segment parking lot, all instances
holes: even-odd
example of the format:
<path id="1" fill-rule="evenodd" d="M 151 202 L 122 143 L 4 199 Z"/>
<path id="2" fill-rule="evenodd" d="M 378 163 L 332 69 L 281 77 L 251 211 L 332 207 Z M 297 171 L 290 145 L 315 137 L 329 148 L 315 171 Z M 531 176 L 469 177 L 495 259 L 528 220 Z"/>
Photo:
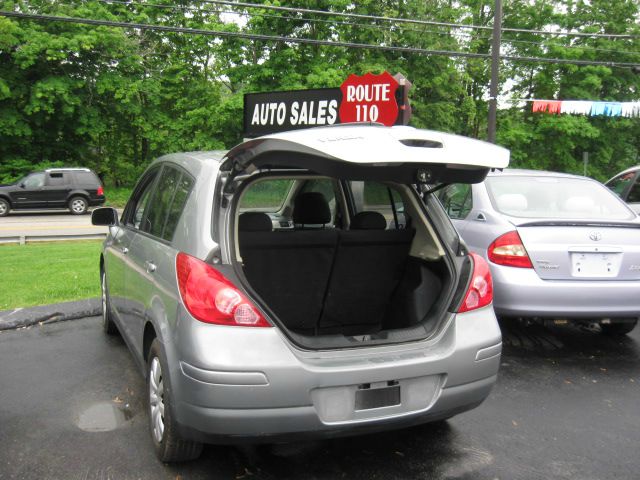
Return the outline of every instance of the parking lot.
<path id="1" fill-rule="evenodd" d="M 577 479 L 634 478 L 640 465 L 637 450 L 640 428 L 640 330 L 618 339 L 571 327 L 546 328 L 503 325 L 505 346 L 499 380 L 488 400 L 479 408 L 442 423 L 386 433 L 292 445 L 241 447 L 207 446 L 199 461 L 170 467 L 157 462 L 148 437 L 147 416 L 142 399 L 145 386 L 121 337 L 107 338 L 100 329 L 100 319 L 95 317 L 0 333 L 0 463 L 0 479 L 85 479 L 340 478 Z"/>

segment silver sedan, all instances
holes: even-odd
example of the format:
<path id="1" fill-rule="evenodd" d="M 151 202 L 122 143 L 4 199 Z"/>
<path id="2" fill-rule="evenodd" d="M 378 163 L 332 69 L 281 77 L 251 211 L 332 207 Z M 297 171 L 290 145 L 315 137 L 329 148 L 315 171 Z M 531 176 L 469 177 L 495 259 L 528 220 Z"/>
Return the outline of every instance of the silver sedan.
<path id="1" fill-rule="evenodd" d="M 627 334 L 635 327 L 640 311 L 640 219 L 620 199 L 601 184 L 585 177 L 549 172 L 517 170 L 490 173 L 484 182 L 472 185 L 452 184 L 440 190 L 438 196 L 457 229 L 471 251 L 484 256 L 489 262 L 495 289 L 494 306 L 497 316 L 599 323 L 603 333 Z"/>

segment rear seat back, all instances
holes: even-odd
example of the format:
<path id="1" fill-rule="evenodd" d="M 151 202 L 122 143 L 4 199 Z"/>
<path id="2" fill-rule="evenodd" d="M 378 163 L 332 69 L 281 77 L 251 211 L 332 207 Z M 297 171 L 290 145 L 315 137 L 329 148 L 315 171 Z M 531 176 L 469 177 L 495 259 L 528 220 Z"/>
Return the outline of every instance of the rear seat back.
<path id="1" fill-rule="evenodd" d="M 276 314 L 286 327 L 302 334 L 314 334 L 322 309 L 322 304 L 327 287 L 338 240 L 338 231 L 331 229 L 322 229 L 287 231 L 271 231 L 271 220 L 268 229 L 266 220 L 257 220 L 258 215 L 268 215 L 255 212 L 248 212 L 239 216 L 239 245 L 244 264 L 244 273 L 253 288 Z M 327 214 L 329 208 L 320 207 L 317 200 L 302 200 L 309 208 L 301 207 L 297 201 L 294 210 L 300 223 L 318 225 L 328 223 Z M 263 230 L 255 230 L 254 227 L 261 223 Z M 242 219 L 246 215 L 252 215 L 254 219 Z"/>
<path id="2" fill-rule="evenodd" d="M 385 230 L 387 223 L 383 215 L 377 212 L 361 212 L 354 217 L 351 224 L 352 230 L 340 232 L 340 237 L 325 303 L 319 326 L 319 333 L 341 333 L 374 331 L 382 325 L 389 302 L 404 273 L 411 243 L 415 234 L 414 229 L 396 230 Z"/>

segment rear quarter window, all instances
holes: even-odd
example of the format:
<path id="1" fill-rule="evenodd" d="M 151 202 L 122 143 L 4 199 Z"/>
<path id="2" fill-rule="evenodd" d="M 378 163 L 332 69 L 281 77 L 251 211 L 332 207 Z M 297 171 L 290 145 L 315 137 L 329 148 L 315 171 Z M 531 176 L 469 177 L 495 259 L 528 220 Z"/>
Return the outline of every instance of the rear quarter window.
<path id="1" fill-rule="evenodd" d="M 84 185 L 99 185 L 100 181 L 95 173 L 91 172 L 72 172 L 76 183 Z"/>

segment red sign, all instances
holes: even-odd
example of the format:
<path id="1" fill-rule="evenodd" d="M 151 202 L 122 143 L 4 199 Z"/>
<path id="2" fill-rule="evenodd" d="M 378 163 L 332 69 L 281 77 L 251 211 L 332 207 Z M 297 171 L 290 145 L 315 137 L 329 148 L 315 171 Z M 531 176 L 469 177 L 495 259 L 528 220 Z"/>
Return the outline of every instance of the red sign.
<path id="1" fill-rule="evenodd" d="M 343 95 L 339 110 L 340 123 L 361 122 L 375 122 L 390 126 L 394 125 L 398 117 L 398 107 L 396 99 L 396 91 L 399 85 L 397 81 L 386 71 L 379 75 L 368 73 L 362 76 L 351 74 L 340 87 Z"/>

